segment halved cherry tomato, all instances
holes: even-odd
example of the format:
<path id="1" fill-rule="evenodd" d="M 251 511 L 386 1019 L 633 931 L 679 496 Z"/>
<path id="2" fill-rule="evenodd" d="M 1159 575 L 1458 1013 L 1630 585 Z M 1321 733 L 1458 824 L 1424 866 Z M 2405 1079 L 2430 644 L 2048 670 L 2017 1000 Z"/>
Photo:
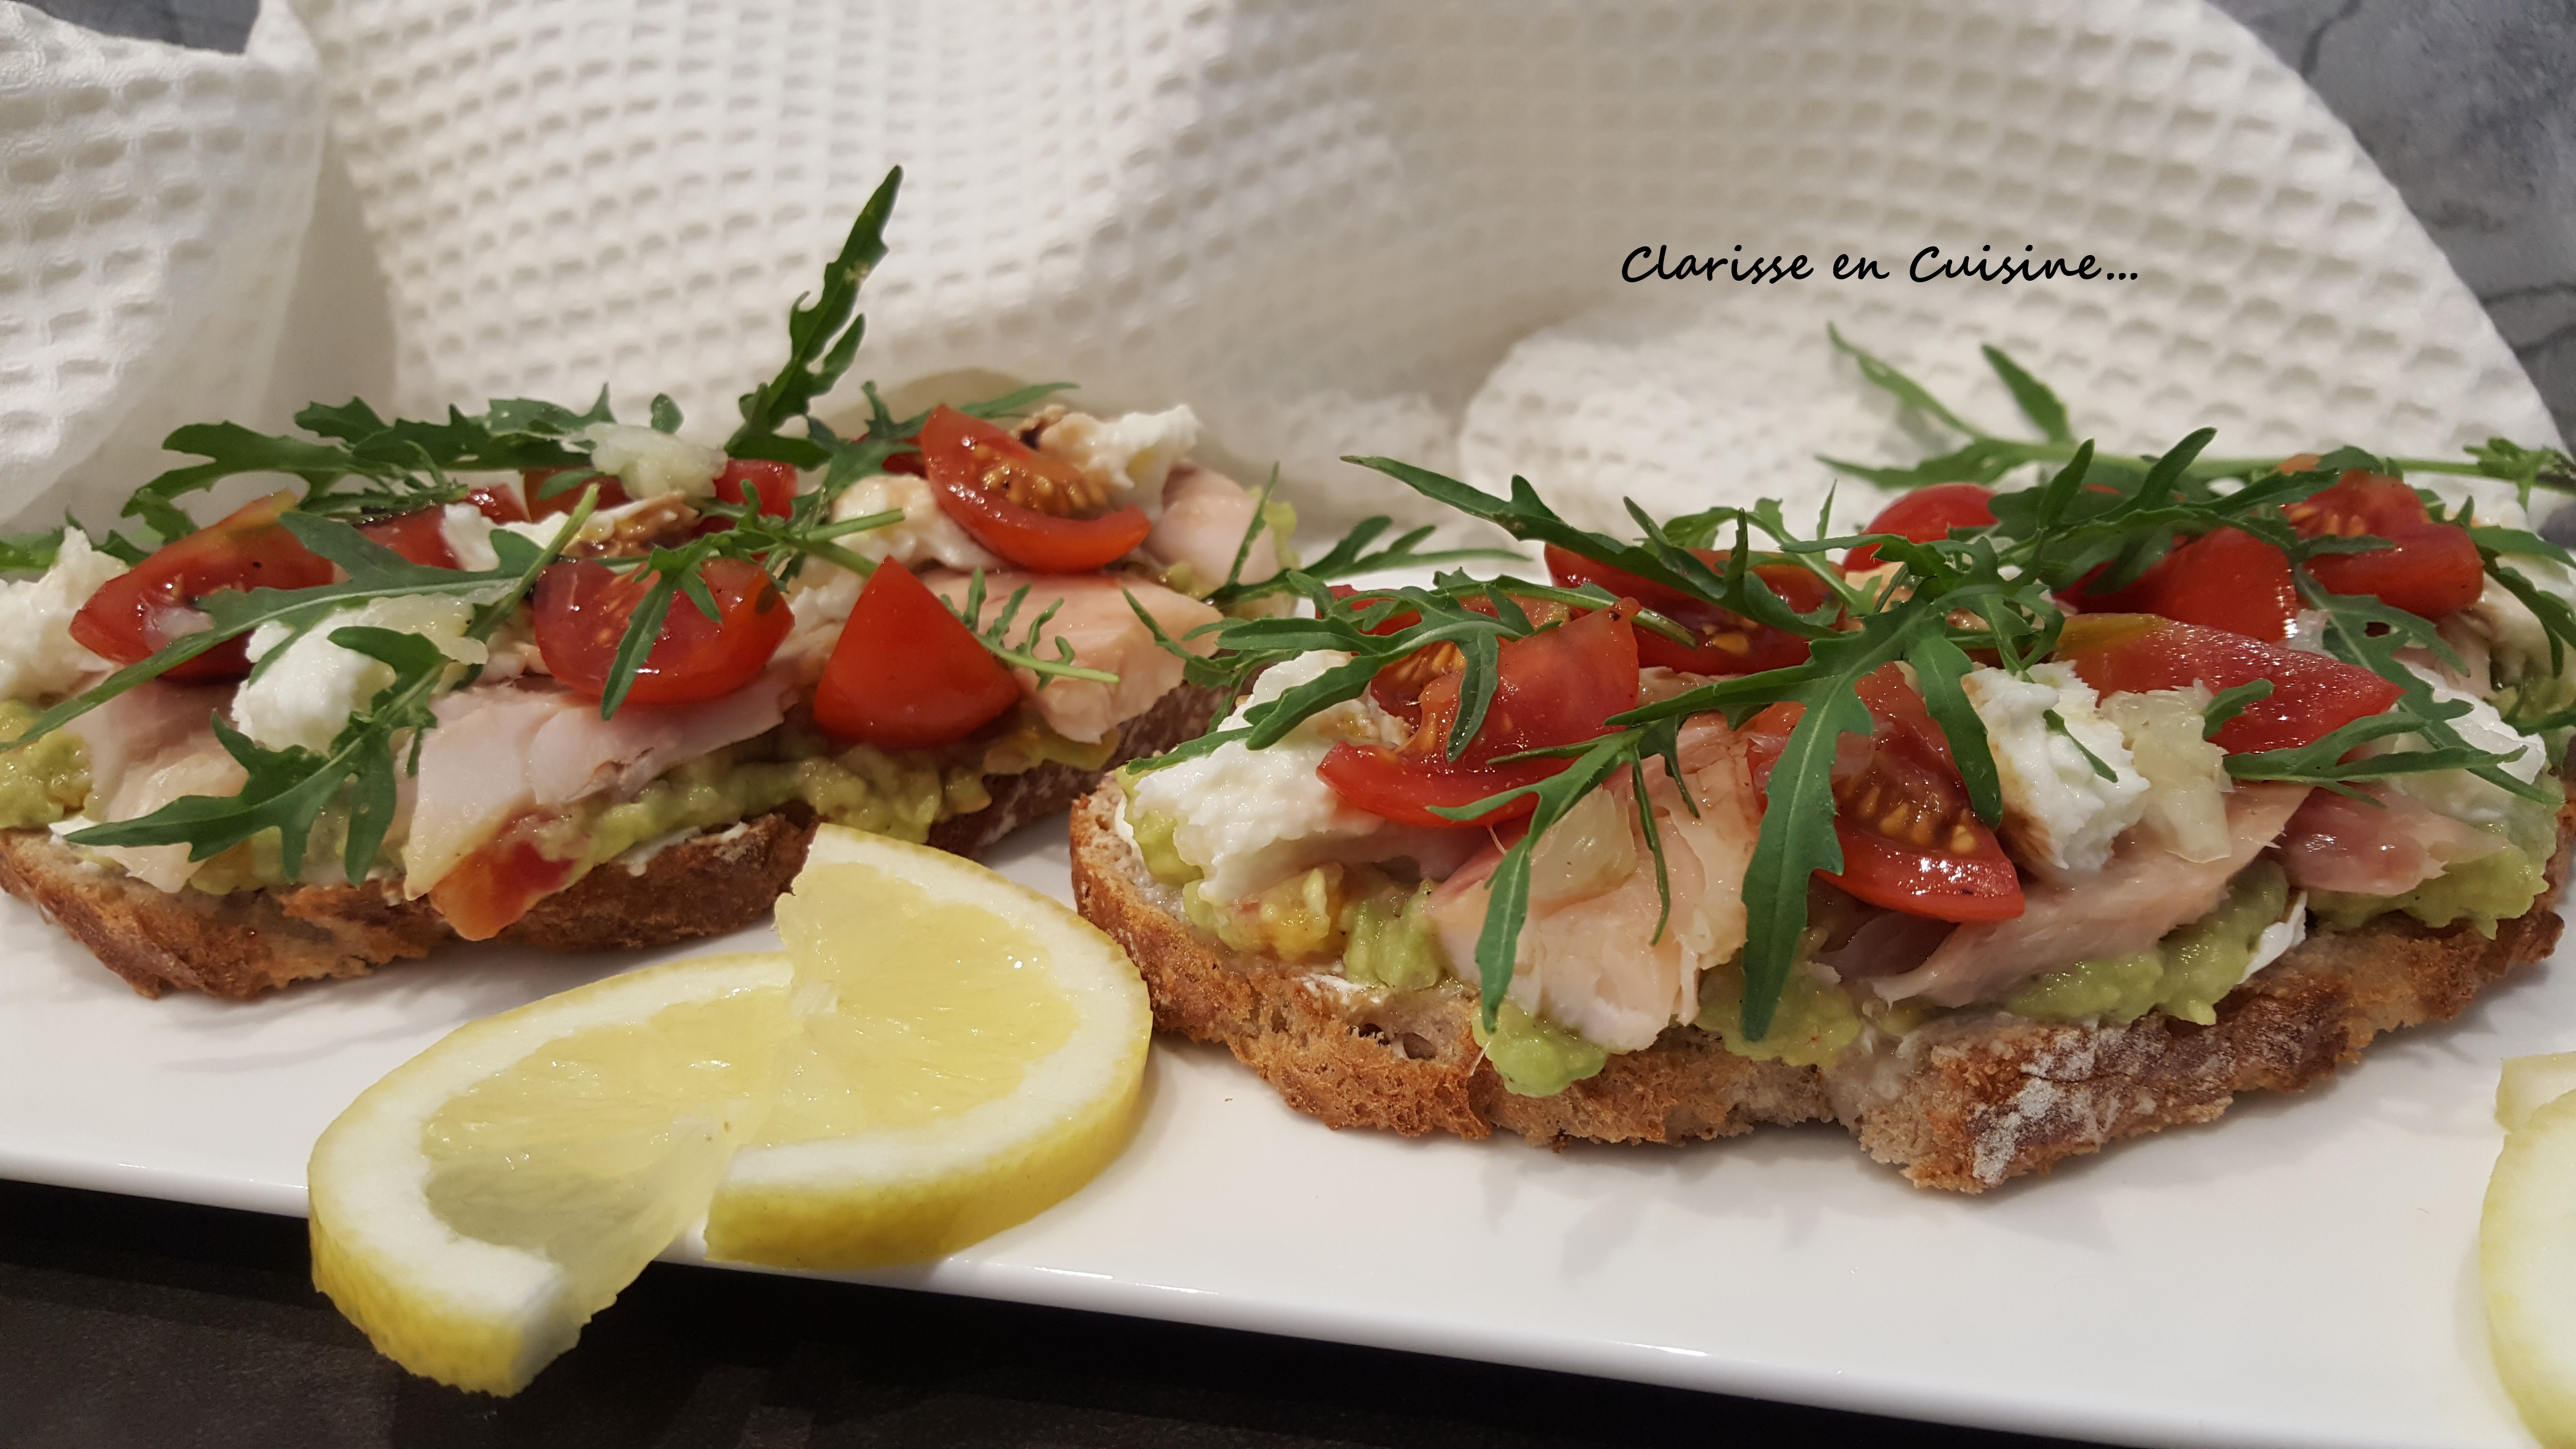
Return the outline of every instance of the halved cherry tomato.
<path id="1" fill-rule="evenodd" d="M 2179 688 L 2198 682 L 2215 692 L 2261 679 L 2273 683 L 2272 694 L 2251 704 L 2224 725 L 2214 739 L 2228 752 L 2256 751 L 2304 745 L 2351 721 L 2388 710 L 2404 692 L 2399 686 L 2366 669 L 2329 657 L 2256 640 L 2244 635 L 2140 614 L 2085 614 L 2068 619 L 2055 656 L 2072 664 L 2079 676 L 2101 693 Z"/>
<path id="2" fill-rule="evenodd" d="M 933 748 L 962 739 L 1016 705 L 1021 691 L 1008 671 L 928 587 L 899 563 L 883 563 L 871 574 L 836 644 L 819 685 L 813 707 L 816 724 L 834 737 L 890 748 Z"/>
<path id="3" fill-rule="evenodd" d="M 312 588 L 333 581 L 335 566 L 308 550 L 278 521 L 294 502 L 295 494 L 283 491 L 250 503 L 212 526 L 166 544 L 135 567 L 100 586 L 70 623 L 71 638 L 91 652 L 123 666 L 145 660 L 201 619 L 192 612 L 197 599 L 220 590 Z M 249 672 L 246 638 L 221 644 L 168 671 L 164 677 L 180 680 L 233 679 Z"/>
<path id="4" fill-rule="evenodd" d="M 1953 529 L 1991 525 L 1997 522 L 1989 506 L 1994 490 L 1965 481 L 1935 484 L 1906 493 L 1873 518 L 1865 532 L 1897 534 L 1911 542 L 1930 542 L 1947 538 Z M 1876 567 L 1880 562 L 1874 545 L 1860 545 L 1849 551 L 1842 565 L 1846 572 L 1855 573 Z"/>
<path id="5" fill-rule="evenodd" d="M 1035 452 L 1003 429 L 943 406 L 932 413 L 919 437 L 926 474 L 943 511 L 987 549 L 1019 567 L 1040 572 L 1084 572 L 1104 567 L 1141 546 L 1153 524 L 1140 508 L 1130 506 L 1097 518 L 1060 517 L 1014 500 L 1015 496 L 1037 497 L 1082 496 L 1089 486 L 1077 467 Z"/>
<path id="6" fill-rule="evenodd" d="M 1454 644 L 1442 643 L 1423 647 L 1383 667 L 1370 683 L 1370 696 L 1379 706 L 1417 728 L 1422 720 L 1422 702 L 1426 689 L 1443 676 L 1463 668 L 1463 656 Z M 1522 599 L 1517 601 L 1534 624 L 1542 626 L 1564 623 L 1574 611 L 1559 603 Z M 1392 616 L 1370 633 L 1391 635 L 1416 623 L 1420 615 L 1408 610 Z M 1489 599 L 1478 597 L 1461 601 L 1467 610 L 1491 616 L 1495 611 Z"/>
<path id="7" fill-rule="evenodd" d="M 751 493 L 757 495 L 759 513 L 780 518 L 791 517 L 799 480 L 796 470 L 791 464 L 762 460 L 729 459 L 713 483 L 717 497 L 728 503 L 742 504 Z"/>
<path id="8" fill-rule="evenodd" d="M 2310 537 L 2375 535 L 2390 540 L 2390 546 L 2363 553 L 2314 555 L 2306 565 L 2319 584 L 2338 594 L 2373 595 L 2392 607 L 2436 619 L 2476 602 L 2484 587 L 2483 562 L 2467 531 L 2457 524 L 2432 522 L 2419 495 L 2399 479 L 2357 470 L 2345 473 L 2333 487 L 2284 507 L 2284 514 L 2299 532 Z"/>
<path id="9" fill-rule="evenodd" d="M 1346 801 L 1375 815 L 1401 823 L 1430 827 L 1490 826 L 1529 815 L 1536 808 L 1534 799 L 1524 796 L 1466 822 L 1431 813 L 1436 808 L 1461 808 L 1506 790 L 1536 784 L 1563 770 L 1569 762 L 1550 758 L 1468 768 L 1442 766 L 1380 744 L 1337 743 L 1318 766 L 1317 774 Z"/>
<path id="10" fill-rule="evenodd" d="M 2287 639 L 2300 604 L 2287 558 L 2277 547 L 2236 529 L 2223 528 L 2180 544 L 2126 589 L 2104 593 L 2084 592 L 2082 584 L 2066 592 L 2065 601 L 2088 612 L 2156 614 L 2183 623 L 2221 629 L 2268 641 Z"/>
<path id="11" fill-rule="evenodd" d="M 362 534 L 411 562 L 425 566 L 454 569 L 461 566 L 444 532 L 444 508 L 431 507 L 358 525 Z"/>
<path id="12" fill-rule="evenodd" d="M 673 599 L 656 642 L 637 674 L 625 702 L 644 705 L 693 703 L 731 693 L 756 677 L 793 626 L 792 613 L 765 570 L 745 559 L 716 559 L 703 566 L 702 578 L 718 607 L 718 618 L 709 620 L 684 593 Z M 548 670 L 564 685 L 598 698 L 633 610 L 653 585 L 656 576 L 641 568 L 620 572 L 593 560 L 553 563 L 541 576 L 533 595 L 535 639 Z"/>
<path id="13" fill-rule="evenodd" d="M 559 816 L 532 813 L 513 818 L 496 836 L 454 866 L 429 892 L 429 897 L 459 937 L 476 941 L 492 938 L 524 916 L 537 901 L 568 886 L 580 868 L 579 852 L 549 853 L 573 842 L 564 836 Z"/>
<path id="14" fill-rule="evenodd" d="M 1463 670 L 1440 675 L 1420 691 L 1420 725 L 1400 750 L 1351 742 L 1336 744 L 1318 767 L 1318 775 L 1356 807 L 1399 822 L 1436 826 L 1462 823 L 1430 813 L 1434 806 L 1453 807 L 1553 776 L 1571 763 L 1557 758 L 1496 763 L 1497 758 L 1530 749 L 1579 742 L 1605 733 L 1607 717 L 1634 707 L 1638 696 L 1636 635 L 1625 607 L 1588 612 L 1568 623 L 1500 646 L 1496 691 L 1482 725 L 1459 760 L 1446 758 L 1446 736 L 1457 715 Z M 1528 814 L 1535 804 L 1525 796 L 1468 823 L 1483 825 Z"/>
<path id="15" fill-rule="evenodd" d="M 1636 631 L 1641 664 L 1707 675 L 1739 675 L 1792 666 L 1808 659 L 1809 641 L 1549 544 L 1544 553 L 1552 577 L 1561 585 L 1597 584 L 1612 592 L 1636 599 L 1695 633 L 1700 641 L 1695 647 L 1677 643 L 1651 630 Z M 1831 594 L 1827 585 L 1809 570 L 1793 563 L 1753 564 L 1753 572 L 1794 610 L 1804 613 L 1821 606 Z M 1724 552 L 1697 548 L 1691 552 L 1721 572 L 1726 565 Z"/>
<path id="16" fill-rule="evenodd" d="M 1945 737 L 1930 718 L 1918 694 L 1893 665 L 1863 678 L 1857 691 L 1876 723 L 1864 749 L 1853 735 L 1839 740 L 1830 786 L 1836 805 L 1835 830 L 1845 861 L 1842 873 L 1818 873 L 1862 901 L 1909 914 L 1954 922 L 2006 920 L 2020 915 L 2026 905 L 2017 872 L 1994 834 L 1970 809 Z M 1756 786 L 1767 788 L 1770 772 L 1804 710 L 1792 703 L 1765 709 L 1745 725 Z"/>
<path id="17" fill-rule="evenodd" d="M 595 485 L 599 491 L 597 507 L 603 509 L 631 503 L 618 477 L 600 473 L 546 497 L 543 491 L 546 480 L 569 470 L 562 468 L 526 469 L 522 475 L 527 515 L 531 520 L 572 513 L 587 489 Z"/>

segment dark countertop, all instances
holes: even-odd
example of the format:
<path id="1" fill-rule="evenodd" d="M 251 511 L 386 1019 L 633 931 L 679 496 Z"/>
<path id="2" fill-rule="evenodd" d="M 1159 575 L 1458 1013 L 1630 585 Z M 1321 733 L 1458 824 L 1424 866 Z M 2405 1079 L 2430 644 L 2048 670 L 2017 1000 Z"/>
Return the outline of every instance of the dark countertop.
<path id="1" fill-rule="evenodd" d="M 450 1391 L 395 1370 L 311 1289 L 301 1221 L 0 1182 L 0 1445 L 625 1446 L 1049 1445 L 1124 1446 L 1568 1445 L 1859 1442 L 1890 1446 L 2043 1445 L 2046 1441 L 1373 1350 L 931 1295 L 656 1265 L 523 1396 L 504 1402 Z M 2220 0 L 2314 83 L 2414 207 L 2538 382 L 2565 431 L 2576 426 L 2576 4 L 2500 0 Z M 253 8 L 249 0 L 39 0 L 38 8 L 100 29 L 237 51 Z"/>

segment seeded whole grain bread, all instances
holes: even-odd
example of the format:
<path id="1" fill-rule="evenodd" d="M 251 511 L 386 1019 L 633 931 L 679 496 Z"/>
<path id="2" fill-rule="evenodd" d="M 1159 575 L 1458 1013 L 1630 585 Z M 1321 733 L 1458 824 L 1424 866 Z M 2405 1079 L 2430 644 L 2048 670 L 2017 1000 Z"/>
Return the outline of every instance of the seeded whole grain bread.
<path id="1" fill-rule="evenodd" d="M 1149 985 L 1158 1029 L 1225 1044 L 1297 1109 L 1329 1124 L 1483 1138 L 1499 1128 L 1557 1148 L 1578 1140 L 1667 1143 L 1744 1133 L 1761 1124 L 1840 1120 L 1870 1154 L 1921 1186 L 1976 1193 L 2132 1136 L 2220 1116 L 2240 1091 L 2304 1089 L 2355 1058 L 2378 1033 L 2455 1016 L 2486 986 L 2551 951 L 2561 931 L 2555 904 L 2576 825 L 2576 803 L 2561 815 L 2561 847 L 2542 901 L 2486 939 L 2465 923 L 2438 930 L 2387 917 L 2357 931 L 2317 934 L 2227 996 L 2206 1028 L 2154 1013 L 2126 1026 L 2053 1025 L 2000 1015 L 1955 1017 L 1878 1053 L 1852 1052 L 1822 1071 L 1739 1058 L 1698 1027 L 1673 1026 L 1648 1050 L 1611 1057 L 1603 1072 L 1550 1099 L 1509 1094 L 1469 1033 L 1473 997 L 1461 986 L 1391 997 L 1258 954 L 1231 952 L 1181 917 L 1177 892 L 1154 881 L 1116 825 L 1121 795 L 1111 781 L 1073 810 L 1072 882 L 1080 911 L 1128 949 Z"/>
<path id="2" fill-rule="evenodd" d="M 215 895 L 192 890 L 170 893 L 85 859 L 45 829 L 0 830 L 0 888 L 33 905 L 146 998 L 177 988 L 242 1000 L 299 981 L 360 975 L 393 961 L 425 957 L 455 937 L 430 899 L 405 901 L 393 883 L 275 888 Z M 503 942 L 569 952 L 647 948 L 729 932 L 760 921 L 801 868 L 816 824 L 801 802 L 644 854 L 605 863 L 536 905 L 497 938 Z M 1049 762 L 1022 773 L 989 778 L 990 804 L 933 825 L 927 843 L 971 858 L 979 856 L 1012 831 L 1082 799 L 1100 773 Z M 1216 692 L 1186 686 L 1172 691 L 1123 729 L 1115 762 L 1160 752 L 1204 731 L 1220 699 Z"/>

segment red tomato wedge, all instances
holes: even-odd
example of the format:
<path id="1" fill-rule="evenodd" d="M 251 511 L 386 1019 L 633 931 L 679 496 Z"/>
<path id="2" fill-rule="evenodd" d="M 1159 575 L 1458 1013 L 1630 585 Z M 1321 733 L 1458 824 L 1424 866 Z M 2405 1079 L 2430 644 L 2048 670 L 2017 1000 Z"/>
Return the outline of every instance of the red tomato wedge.
<path id="1" fill-rule="evenodd" d="M 1902 674 L 1890 665 L 1863 679 L 1857 691 L 1877 725 L 1862 750 L 1851 735 L 1838 744 L 1831 788 L 1836 805 L 1835 831 L 1846 862 L 1841 874 L 1818 873 L 1860 900 L 1908 914 L 1956 923 L 2017 918 L 2026 907 L 2018 873 L 1991 829 L 1975 817 L 1950 756 L 1949 745 Z M 1745 724 L 1756 784 L 1767 787 L 1770 772 L 1803 710 L 1784 703 L 1764 711 Z"/>
<path id="2" fill-rule="evenodd" d="M 1982 485 L 1963 481 L 1929 485 L 1906 494 L 1888 506 L 1870 522 L 1865 532 L 1897 534 L 1911 542 L 1929 542 L 1947 538 L 1953 529 L 1992 525 L 1996 521 L 1989 504 L 1994 491 Z M 1849 551 L 1842 566 L 1848 572 L 1858 572 L 1877 567 L 1880 562 L 1875 545 L 1861 545 Z"/>
<path id="3" fill-rule="evenodd" d="M 2468 532 L 2457 524 L 2433 522 L 2416 492 L 2399 479 L 2357 470 L 2343 474 L 2335 486 L 2284 507 L 2284 514 L 2301 533 L 2310 537 L 2375 535 L 2390 540 L 2390 546 L 2363 553 L 2314 555 L 2306 565 L 2319 584 L 2338 594 L 2373 595 L 2388 605 L 2428 618 L 2439 618 L 2476 602 L 2484 587 L 2484 565 Z"/>
<path id="4" fill-rule="evenodd" d="M 2300 604 L 2286 554 L 2272 545 L 2235 529 L 2220 529 L 2180 544 L 2126 589 L 2100 594 L 2069 590 L 2065 600 L 2089 612 L 2155 614 L 2180 622 L 2224 630 L 2271 642 L 2287 638 Z"/>
<path id="5" fill-rule="evenodd" d="M 548 854 L 544 846 L 545 829 L 556 817 L 532 814 L 515 817 L 493 838 L 457 864 L 430 891 L 428 896 L 460 938 L 476 941 L 490 939 L 518 920 L 539 900 L 564 888 L 577 875 L 581 860 Z"/>
<path id="6" fill-rule="evenodd" d="M 919 436 L 925 473 L 944 512 L 979 543 L 1016 566 L 1038 572 L 1086 572 L 1104 567 L 1140 547 L 1152 530 L 1152 521 L 1133 505 L 1097 518 L 1060 517 L 1014 500 L 1015 496 L 1046 497 L 1080 493 L 1089 486 L 1077 467 L 1035 452 L 1003 429 L 943 406 L 932 413 Z"/>
<path id="7" fill-rule="evenodd" d="M 684 593 L 673 600 L 654 646 L 637 672 L 626 702 L 649 705 L 695 703 L 730 693 L 758 675 L 792 627 L 792 613 L 764 569 L 745 559 L 716 559 L 705 565 L 702 577 L 718 608 L 718 618 L 708 619 Z M 533 595 L 535 639 L 548 669 L 561 684 L 594 697 L 601 695 L 632 612 L 651 587 L 655 577 L 641 568 L 621 573 L 593 560 L 553 563 L 540 578 Z"/>
<path id="8" fill-rule="evenodd" d="M 278 520 L 293 505 L 295 494 L 281 491 L 245 506 L 212 526 L 166 544 L 135 567 L 102 585 L 73 617 L 69 634 L 85 649 L 122 666 L 148 658 L 201 619 L 192 612 L 196 600 L 220 590 L 299 589 L 331 583 L 335 566 L 305 548 Z M 234 639 L 169 670 L 164 677 L 179 680 L 214 680 L 240 677 L 248 672 L 247 639 Z"/>
<path id="9" fill-rule="evenodd" d="M 1455 807 L 1557 774 L 1571 762 L 1557 758 L 1494 763 L 1499 757 L 1534 748 L 1575 743 L 1604 734 L 1608 717 L 1634 707 L 1638 696 L 1636 634 L 1624 608 L 1588 612 L 1559 626 L 1500 646 L 1497 688 L 1481 728 L 1459 761 L 1446 759 L 1446 735 L 1458 712 L 1463 669 L 1441 674 L 1419 690 L 1419 728 L 1400 750 L 1348 741 L 1334 746 L 1317 771 L 1349 803 L 1387 819 L 1422 825 L 1462 824 L 1431 813 L 1433 807 Z M 1485 825 L 1527 814 L 1536 807 L 1526 796 L 1468 823 Z"/>
<path id="10" fill-rule="evenodd" d="M 896 749 L 932 748 L 958 741 L 1015 706 L 1021 693 L 1011 674 L 927 586 L 900 564 L 886 563 L 872 572 L 837 642 L 818 687 L 813 707 L 817 725 L 836 738 Z"/>
<path id="11" fill-rule="evenodd" d="M 760 514 L 782 518 L 791 517 L 799 480 L 796 469 L 791 464 L 762 460 L 729 459 L 714 481 L 716 496 L 727 503 L 741 504 L 756 495 Z"/>
<path id="12" fill-rule="evenodd" d="M 360 533 L 411 562 L 425 566 L 454 569 L 460 566 L 444 531 L 445 516 L 443 508 L 434 507 L 359 524 Z"/>
<path id="13" fill-rule="evenodd" d="M 1589 583 L 1637 600 L 1694 632 L 1700 643 L 1686 646 L 1647 629 L 1636 632 L 1641 663 L 1706 675 L 1738 675 L 1792 666 L 1808 659 L 1807 640 L 1549 544 L 1544 555 L 1553 580 L 1569 588 Z M 1831 597 L 1828 586 L 1802 565 L 1774 562 L 1753 565 L 1753 572 L 1794 610 L 1809 613 Z M 1717 571 L 1725 568 L 1726 554 L 1712 549 L 1695 549 L 1690 551 Z"/>
<path id="14" fill-rule="evenodd" d="M 2102 693 L 2181 688 L 2199 682 L 2214 692 L 2259 680 L 2271 681 L 2274 691 L 2226 722 L 2214 739 L 2231 754 L 2304 745 L 2351 721 L 2386 711 L 2404 693 L 2399 686 L 2357 665 L 2228 632 L 2140 614 L 2086 614 L 2068 619 L 2054 657 L 2072 663 L 2078 675 Z"/>

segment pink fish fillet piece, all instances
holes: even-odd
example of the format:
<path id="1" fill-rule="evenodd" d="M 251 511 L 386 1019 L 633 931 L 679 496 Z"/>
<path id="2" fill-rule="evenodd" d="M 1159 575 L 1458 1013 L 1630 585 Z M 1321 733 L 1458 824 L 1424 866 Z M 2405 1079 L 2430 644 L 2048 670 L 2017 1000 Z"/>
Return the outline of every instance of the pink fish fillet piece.
<path id="1" fill-rule="evenodd" d="M 2030 977 L 2082 961 L 2129 955 L 2149 949 L 2167 933 L 2208 913 L 2224 900 L 2229 880 L 2276 840 L 2309 791 L 2307 786 L 2245 783 L 2227 798 L 2230 854 L 2210 862 L 2188 862 L 2156 846 L 2133 842 L 2122 847 L 2098 874 L 2082 881 L 2031 886 L 2023 914 L 2013 920 L 1959 926 L 1917 969 L 1871 982 L 1886 1001 L 1920 998 L 1942 1006 L 1959 1006 L 1998 995 Z"/>
<path id="2" fill-rule="evenodd" d="M 1184 635 L 1221 617 L 1211 605 L 1142 579 L 1091 574 L 1050 575 L 1003 572 L 985 574 L 985 597 L 978 626 L 990 627 L 1018 588 L 1029 590 L 1009 630 L 1012 647 L 1018 647 L 1029 625 L 1051 606 L 1062 605 L 1042 632 L 1035 654 L 1053 660 L 1058 639 L 1071 645 L 1074 664 L 1117 674 L 1117 685 L 1057 677 L 1038 689 L 1038 676 L 1023 668 L 1012 672 L 1048 726 L 1068 739 L 1088 743 L 1100 741 L 1119 725 L 1142 714 L 1183 680 L 1183 664 L 1160 647 L 1128 601 L 1132 597 L 1166 634 L 1202 656 L 1214 650 L 1212 639 L 1185 640 Z M 962 611 L 971 585 L 971 575 L 943 571 L 924 574 L 923 581 L 955 610 Z"/>

